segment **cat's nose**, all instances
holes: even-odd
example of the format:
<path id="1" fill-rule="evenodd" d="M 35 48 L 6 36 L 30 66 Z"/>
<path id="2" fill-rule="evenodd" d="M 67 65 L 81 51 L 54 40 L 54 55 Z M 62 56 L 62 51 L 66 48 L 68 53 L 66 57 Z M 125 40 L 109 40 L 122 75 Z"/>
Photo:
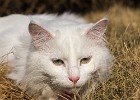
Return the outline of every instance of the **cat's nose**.
<path id="1" fill-rule="evenodd" d="M 81 78 L 78 76 L 74 76 L 76 77 L 72 76 L 68 78 L 70 79 L 69 80 L 73 82 L 74 84 L 78 82 L 77 81 Z"/>

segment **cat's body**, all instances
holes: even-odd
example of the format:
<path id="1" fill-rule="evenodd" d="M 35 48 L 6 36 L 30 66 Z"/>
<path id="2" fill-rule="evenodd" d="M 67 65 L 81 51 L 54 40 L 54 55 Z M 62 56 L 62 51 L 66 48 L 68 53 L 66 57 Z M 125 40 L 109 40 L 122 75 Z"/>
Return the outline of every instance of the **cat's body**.
<path id="1" fill-rule="evenodd" d="M 100 71 L 101 77 L 110 71 L 110 66 L 112 62 L 111 56 L 108 50 L 104 41 L 103 36 L 107 23 L 107 19 L 105 18 L 101 20 L 94 24 L 89 24 L 84 20 L 73 15 L 66 14 L 58 17 L 54 15 L 37 15 L 31 16 L 17 15 L 13 15 L 5 17 L 0 17 L 0 57 L 3 62 L 9 61 L 13 69 L 12 73 L 8 77 L 16 81 L 18 86 L 29 94 L 42 100 L 54 100 L 58 99 L 59 95 L 63 95 L 63 93 L 70 94 L 76 91 L 79 93 L 80 97 L 87 91 L 89 86 L 88 82 L 93 78 L 96 71 Z M 8 56 L 2 56 L 8 53 Z"/>

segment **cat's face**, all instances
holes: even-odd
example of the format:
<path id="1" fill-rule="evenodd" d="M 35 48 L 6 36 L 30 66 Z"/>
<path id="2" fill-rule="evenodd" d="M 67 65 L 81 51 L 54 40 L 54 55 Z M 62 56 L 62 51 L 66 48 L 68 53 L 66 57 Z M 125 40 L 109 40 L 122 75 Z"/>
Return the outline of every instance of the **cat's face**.
<path id="1" fill-rule="evenodd" d="M 51 83 L 61 87 L 67 88 L 80 87 L 84 85 L 92 76 L 90 75 L 94 73 L 94 72 L 102 67 L 103 68 L 110 66 L 106 63 L 110 60 L 110 55 L 108 49 L 107 49 L 103 40 L 103 35 L 105 31 L 107 23 L 107 19 L 103 19 L 98 22 L 94 24 L 90 24 L 73 26 L 74 25 L 67 27 L 61 26 L 57 29 L 50 32 L 35 24 L 31 23 L 30 23 L 29 27 L 29 31 L 33 39 L 33 43 L 35 47 L 37 50 L 37 55 L 40 56 L 40 69 L 42 68 L 44 73 L 45 73 L 51 77 Z"/>

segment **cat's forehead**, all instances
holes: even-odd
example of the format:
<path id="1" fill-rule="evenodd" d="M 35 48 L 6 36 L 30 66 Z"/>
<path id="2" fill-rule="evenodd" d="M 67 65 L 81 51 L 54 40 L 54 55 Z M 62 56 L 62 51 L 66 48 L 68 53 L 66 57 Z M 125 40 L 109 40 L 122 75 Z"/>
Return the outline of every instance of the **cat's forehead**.
<path id="1" fill-rule="evenodd" d="M 68 25 L 62 25 L 53 27 L 52 25 L 52 27 L 50 26 L 48 31 L 50 31 L 50 33 L 54 34 L 57 38 L 57 36 L 60 37 L 65 37 L 69 38 L 67 37 L 77 38 L 81 36 L 82 34 L 86 33 L 88 28 L 89 28 L 90 24 L 79 24 L 81 25 L 77 24 L 72 24 Z"/>
<path id="2" fill-rule="evenodd" d="M 86 29 L 87 28 L 83 27 L 83 25 L 70 25 L 66 26 L 61 26 L 57 28 L 55 28 L 53 32 L 55 35 L 54 39 L 55 37 L 57 41 L 57 42 L 61 44 L 62 42 L 62 44 L 71 45 L 69 44 L 74 45 L 80 44 L 79 45 L 83 44 L 83 42 L 84 42 L 86 37 L 82 35 L 85 31 L 86 33 Z"/>
<path id="3" fill-rule="evenodd" d="M 71 33 L 64 35 L 60 34 L 62 35 L 56 38 L 55 39 L 56 46 L 54 47 L 56 55 L 58 53 L 65 58 L 69 58 L 74 59 L 71 57 L 75 57 L 76 58 L 82 56 L 87 56 L 88 53 L 89 55 L 89 49 L 91 49 L 91 45 L 90 47 L 91 41 L 87 40 L 89 39 L 83 36 L 79 33 L 74 33 L 70 34 Z"/>
<path id="4" fill-rule="evenodd" d="M 55 34 L 55 31 L 58 31 L 62 33 L 65 32 L 70 33 L 68 32 L 80 31 L 78 32 L 83 31 L 90 25 L 84 25 L 86 24 L 81 25 L 77 24 L 71 24 L 69 25 L 61 25 L 53 26 L 49 26 L 49 30 L 53 31 Z M 48 28 L 48 27 L 47 26 L 47 28 Z"/>
<path id="5" fill-rule="evenodd" d="M 87 38 L 88 37 L 82 34 L 88 31 L 87 30 L 90 26 L 92 24 L 83 24 L 72 22 L 68 22 L 66 23 L 61 23 L 63 24 L 59 23 L 60 24 L 56 23 L 52 23 L 47 26 L 46 25 L 46 30 L 53 34 L 54 35 L 53 39 L 54 38 L 53 44 L 50 43 L 50 48 L 52 48 L 52 51 L 50 52 L 54 52 L 56 54 L 60 54 L 60 56 L 62 56 L 66 58 L 71 57 L 69 56 L 74 55 L 76 59 L 76 57 L 78 57 L 82 55 L 86 55 L 86 52 L 90 50 L 88 49 L 92 46 L 89 45 L 93 44 L 91 40 L 90 42 L 91 39 Z"/>
<path id="6" fill-rule="evenodd" d="M 78 31 L 81 32 L 88 28 L 90 25 L 91 24 L 85 23 L 80 23 L 75 21 L 69 20 L 60 20 L 62 21 L 58 20 L 53 20 L 51 21 L 47 21 L 47 22 L 43 24 L 44 28 L 47 28 L 45 29 L 54 33 L 54 34 L 58 34 L 58 31 L 63 34 L 67 34 L 65 33 L 72 34 L 74 32 Z"/>
<path id="7" fill-rule="evenodd" d="M 57 25 L 50 23 L 52 24 L 48 26 L 50 30 L 49 29 L 50 33 L 54 34 L 54 39 L 57 46 L 56 47 L 56 51 L 60 50 L 62 52 L 68 54 L 72 53 L 72 52 L 76 54 L 80 53 L 88 48 L 89 45 L 87 44 L 90 44 L 89 40 L 86 36 L 82 35 L 82 34 L 86 32 L 86 31 L 90 25 L 91 24 L 81 24 L 73 22 L 66 22 L 68 23 L 64 23 L 60 24 L 60 23 Z"/>

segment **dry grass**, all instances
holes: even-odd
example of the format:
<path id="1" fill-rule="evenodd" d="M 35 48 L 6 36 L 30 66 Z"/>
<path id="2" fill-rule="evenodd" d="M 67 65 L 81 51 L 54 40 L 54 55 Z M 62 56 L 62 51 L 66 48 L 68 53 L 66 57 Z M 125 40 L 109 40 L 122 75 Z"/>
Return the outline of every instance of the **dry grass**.
<path id="1" fill-rule="evenodd" d="M 84 16 L 87 19 L 94 22 L 98 20 L 104 16 L 104 15 L 108 15 L 110 20 L 109 26 L 106 35 L 107 35 L 107 39 L 109 42 L 109 46 L 114 56 L 114 64 L 112 68 L 113 71 L 111 79 L 110 77 L 106 82 L 102 83 L 96 88 L 96 92 L 94 93 L 89 93 L 88 100 L 136 100 L 140 100 L 140 10 L 135 10 L 118 6 L 116 6 L 111 8 L 108 12 L 108 13 L 104 12 L 100 12 L 90 13 Z M 33 100 L 31 97 L 24 93 L 14 85 L 13 85 L 11 81 L 7 79 L 4 75 L 8 72 L 6 65 L 7 64 L 4 64 L 0 66 L 0 100 Z"/>

